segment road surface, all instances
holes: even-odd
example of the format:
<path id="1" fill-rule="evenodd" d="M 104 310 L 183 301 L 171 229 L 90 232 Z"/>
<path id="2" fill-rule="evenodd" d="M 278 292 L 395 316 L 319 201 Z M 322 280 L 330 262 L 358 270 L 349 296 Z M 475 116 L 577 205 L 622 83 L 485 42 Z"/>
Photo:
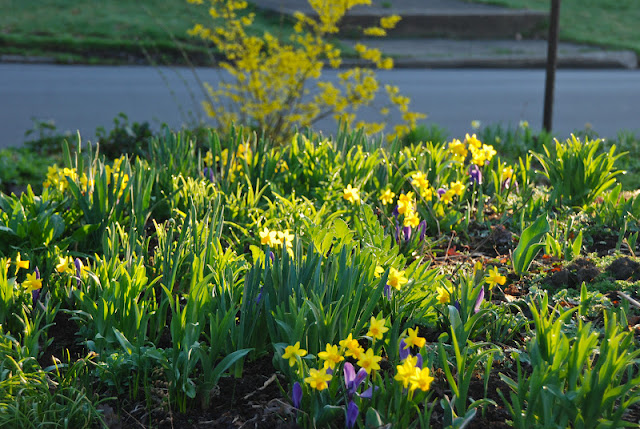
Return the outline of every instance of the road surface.
<path id="1" fill-rule="evenodd" d="M 183 68 L 178 69 L 126 66 L 79 66 L 0 64 L 0 147 L 21 145 L 25 131 L 33 127 L 32 119 L 53 120 L 60 131 L 80 131 L 83 138 L 94 140 L 96 127 L 103 126 L 109 131 L 117 114 L 122 111 L 133 121 L 149 121 L 156 130 L 162 122 L 176 128 L 202 115 L 199 105 L 202 95 L 191 70 Z M 397 84 L 403 93 L 412 97 L 411 109 L 429 114 L 425 124 L 437 124 L 448 130 L 452 136 L 461 136 L 470 131 L 471 120 L 479 120 L 483 124 L 501 123 L 506 126 L 515 126 L 524 119 L 536 130 L 541 128 L 543 106 L 544 72 L 540 70 L 408 70 L 378 71 L 379 82 Z M 560 70 L 557 75 L 554 117 L 554 133 L 561 138 L 589 123 L 602 137 L 614 137 L 620 129 L 640 133 L 640 73 L 632 70 Z M 219 78 L 219 70 L 198 68 L 197 73 L 200 78 L 215 85 Z M 336 129 L 332 123 L 325 121 L 317 127 L 331 133 Z M 336 72 L 328 71 L 325 75 L 335 80 Z"/>

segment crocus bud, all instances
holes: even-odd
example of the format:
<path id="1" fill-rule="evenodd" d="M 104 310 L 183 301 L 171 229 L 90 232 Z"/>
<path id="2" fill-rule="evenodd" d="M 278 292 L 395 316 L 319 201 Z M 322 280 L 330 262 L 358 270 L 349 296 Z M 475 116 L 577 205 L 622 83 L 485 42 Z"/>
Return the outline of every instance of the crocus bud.
<path id="1" fill-rule="evenodd" d="M 299 382 L 295 382 L 292 389 L 292 398 L 293 406 L 296 408 L 300 408 L 302 396 L 303 394 L 301 386 Z"/>

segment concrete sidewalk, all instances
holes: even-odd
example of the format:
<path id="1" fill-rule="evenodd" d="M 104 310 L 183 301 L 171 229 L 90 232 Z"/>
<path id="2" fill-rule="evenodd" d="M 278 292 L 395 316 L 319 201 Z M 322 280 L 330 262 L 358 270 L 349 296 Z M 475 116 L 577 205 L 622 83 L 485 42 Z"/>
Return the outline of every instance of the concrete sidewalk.
<path id="1" fill-rule="evenodd" d="M 341 29 L 341 44 L 352 47 L 358 42 L 378 48 L 385 54 L 394 58 L 396 68 L 540 68 L 545 66 L 547 53 L 546 31 L 547 13 L 525 10 L 516 10 L 455 0 L 372 0 L 372 6 L 356 6 L 343 19 Z M 605 49 L 598 47 L 560 42 L 558 49 L 558 68 L 638 68 L 638 59 L 634 51 Z M 312 16 L 316 13 L 305 0 L 252 0 L 257 7 L 278 14 L 284 13 L 291 16 L 296 10 Z M 402 17 L 397 29 L 384 38 L 360 38 L 361 28 L 377 25 L 381 16 L 396 14 Z M 343 65 L 366 65 L 366 62 L 353 59 L 345 59 Z"/>

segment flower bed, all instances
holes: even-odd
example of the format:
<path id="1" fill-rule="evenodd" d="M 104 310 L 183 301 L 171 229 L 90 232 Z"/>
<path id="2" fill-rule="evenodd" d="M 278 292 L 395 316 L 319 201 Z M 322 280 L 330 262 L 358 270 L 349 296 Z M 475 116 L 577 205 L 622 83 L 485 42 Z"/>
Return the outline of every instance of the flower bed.
<path id="1" fill-rule="evenodd" d="M 20 196 L 0 194 L 0 428 L 68 420 L 70 427 L 108 426 L 179 427 L 345 427 L 509 427 L 544 426 L 617 427 L 638 420 L 638 346 L 635 334 L 640 265 L 636 259 L 640 198 L 616 185 L 615 148 L 600 154 L 599 142 L 574 138 L 507 165 L 494 148 L 472 135 L 446 142 L 410 144 L 368 139 L 361 133 L 341 133 L 333 140 L 297 133 L 287 145 L 276 145 L 234 128 L 226 136 L 202 132 L 196 142 L 189 133 L 154 136 L 134 160 L 123 156 L 109 163 L 90 147 L 65 152 L 64 165 L 50 167 L 40 196 L 29 189 Z"/>

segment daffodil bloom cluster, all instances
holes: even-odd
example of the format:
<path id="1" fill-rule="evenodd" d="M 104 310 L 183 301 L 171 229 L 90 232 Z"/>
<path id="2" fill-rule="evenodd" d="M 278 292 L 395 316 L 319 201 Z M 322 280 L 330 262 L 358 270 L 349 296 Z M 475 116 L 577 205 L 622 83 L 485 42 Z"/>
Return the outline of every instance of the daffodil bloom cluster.
<path id="1" fill-rule="evenodd" d="M 21 284 L 30 291 L 34 291 L 40 289 L 42 286 L 42 280 L 40 279 L 36 267 L 36 272 L 26 274 L 26 278 Z M 30 267 L 30 261 L 23 259 L 19 251 L 16 256 L 15 265 L 15 275 L 17 276 L 20 269 L 28 270 Z M 11 259 L 7 259 L 4 268 L 7 272 L 11 263 Z"/>
<path id="2" fill-rule="evenodd" d="M 249 4 L 243 0 L 209 0 L 209 14 L 213 20 L 210 29 L 198 23 L 187 32 L 192 36 L 211 41 L 226 58 L 220 64 L 232 77 L 221 82 L 217 88 L 204 84 L 208 97 L 203 103 L 203 109 L 223 127 L 233 122 L 254 124 L 270 136 L 285 139 L 293 133 L 294 127 L 309 126 L 320 118 L 330 115 L 350 126 L 355 118 L 355 112 L 361 107 L 371 105 L 379 88 L 374 71 L 355 67 L 339 74 L 339 85 L 321 81 L 321 74 L 326 62 L 331 68 L 339 68 L 342 62 L 340 49 L 327 39 L 337 33 L 339 23 L 348 10 L 358 5 L 371 5 L 371 0 L 307 0 L 318 16 L 308 16 L 298 11 L 294 15 L 294 32 L 285 40 L 266 32 L 260 36 L 252 35 L 249 29 L 254 24 L 255 14 L 245 12 Z M 424 116 L 408 110 L 409 99 L 396 93 L 388 98 L 402 113 L 405 124 L 401 130 L 405 132 L 416 125 L 417 120 Z M 382 69 L 391 68 L 394 62 L 377 50 L 359 44 L 356 49 L 360 56 Z M 367 35 L 383 35 L 401 19 L 397 16 L 381 17 L 379 26 L 364 30 Z M 386 124 L 382 121 L 378 123 L 363 123 L 366 133 L 381 131 Z M 317 90 L 312 92 L 308 81 L 315 82 Z M 191 3 L 204 4 L 204 0 L 187 0 Z"/>
<path id="3" fill-rule="evenodd" d="M 42 186 L 45 188 L 55 189 L 61 193 L 64 193 L 67 188 L 68 190 L 68 184 L 67 177 L 75 181 L 77 178 L 77 173 L 75 169 L 68 168 L 66 167 L 61 169 L 55 164 L 48 167 L 47 176 Z"/>
<path id="4" fill-rule="evenodd" d="M 411 329 L 410 327 L 407 331 L 407 336 L 401 340 L 400 347 L 400 356 L 402 360 L 402 364 L 396 366 L 396 374 L 394 379 L 402 383 L 404 389 L 409 389 L 409 395 L 411 396 L 413 392 L 418 389 L 425 391 L 429 391 L 431 383 L 434 379 L 430 374 L 429 368 L 423 367 L 422 355 L 418 354 L 417 356 L 412 356 L 409 349 L 412 347 L 422 348 L 426 343 L 426 339 L 418 336 L 418 332 L 417 328 Z"/>
<path id="5" fill-rule="evenodd" d="M 48 168 L 47 176 L 43 184 L 43 188 L 53 189 L 61 193 L 69 189 L 68 181 L 71 180 L 78 183 L 80 189 L 83 193 L 92 192 L 94 187 L 94 181 L 84 171 L 81 176 L 75 168 L 60 168 L 55 164 Z M 128 174 L 124 172 L 122 164 L 125 158 L 121 157 L 113 161 L 113 166 L 105 165 L 105 173 L 107 185 L 116 184 L 120 183 L 118 198 L 121 197 L 128 184 L 129 178 Z"/>
<path id="6" fill-rule="evenodd" d="M 259 233 L 261 245 L 267 245 L 272 248 L 284 248 L 288 252 L 290 256 L 293 256 L 293 250 L 292 250 L 294 235 L 290 233 L 288 229 L 282 231 L 274 230 L 270 230 L 266 227 Z"/>
<path id="7" fill-rule="evenodd" d="M 464 163 L 469 153 L 471 153 L 471 163 L 479 166 L 483 166 L 493 158 L 497 154 L 493 146 L 484 144 L 477 138 L 476 134 L 466 134 L 464 141 L 464 143 L 457 139 L 452 140 L 448 145 L 448 148 L 453 160 L 458 163 Z"/>

